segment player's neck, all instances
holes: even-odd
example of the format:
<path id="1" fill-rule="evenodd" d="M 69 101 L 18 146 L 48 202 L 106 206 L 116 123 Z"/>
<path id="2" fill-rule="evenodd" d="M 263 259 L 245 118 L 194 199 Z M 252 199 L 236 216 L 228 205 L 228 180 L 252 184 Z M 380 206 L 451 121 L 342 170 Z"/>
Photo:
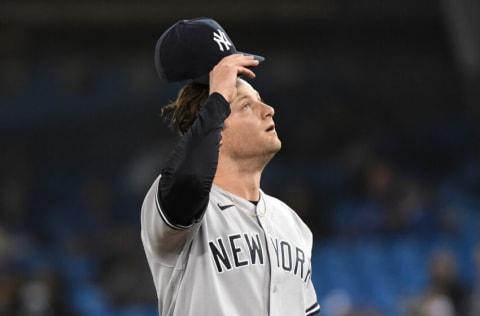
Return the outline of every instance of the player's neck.
<path id="1" fill-rule="evenodd" d="M 260 183 L 262 170 L 255 171 L 251 170 L 249 171 L 231 166 L 227 166 L 223 164 L 219 164 L 214 180 L 215 184 L 236 195 L 252 201 L 256 201 L 259 199 Z"/>

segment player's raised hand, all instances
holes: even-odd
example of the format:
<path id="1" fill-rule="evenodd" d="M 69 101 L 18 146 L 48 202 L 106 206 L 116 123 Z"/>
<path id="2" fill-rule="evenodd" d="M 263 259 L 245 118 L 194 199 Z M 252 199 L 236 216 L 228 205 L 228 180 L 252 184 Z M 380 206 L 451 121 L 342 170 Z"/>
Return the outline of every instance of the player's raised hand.
<path id="1" fill-rule="evenodd" d="M 237 83 L 237 77 L 240 75 L 250 78 L 255 78 L 255 73 L 250 68 L 258 65 L 260 61 L 255 60 L 253 56 L 238 54 L 234 54 L 223 58 L 212 70 L 210 73 L 209 85 L 210 83 L 210 94 L 215 92 L 219 93 L 231 104 L 237 93 L 236 85 Z"/>

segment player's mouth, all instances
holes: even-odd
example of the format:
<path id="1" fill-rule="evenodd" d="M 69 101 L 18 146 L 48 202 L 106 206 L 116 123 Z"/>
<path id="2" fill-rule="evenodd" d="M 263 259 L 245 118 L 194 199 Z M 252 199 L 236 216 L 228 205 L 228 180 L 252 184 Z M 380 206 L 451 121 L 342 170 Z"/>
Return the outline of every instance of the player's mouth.
<path id="1" fill-rule="evenodd" d="M 266 130 L 266 132 L 271 132 L 275 131 L 275 124 L 271 124 L 271 126 L 270 124 Z"/>

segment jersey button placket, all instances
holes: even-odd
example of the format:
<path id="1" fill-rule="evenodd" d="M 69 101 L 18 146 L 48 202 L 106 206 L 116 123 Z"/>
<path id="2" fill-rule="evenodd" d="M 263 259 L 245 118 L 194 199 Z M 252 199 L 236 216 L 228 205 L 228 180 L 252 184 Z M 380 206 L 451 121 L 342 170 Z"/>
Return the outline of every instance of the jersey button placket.
<path id="1" fill-rule="evenodd" d="M 278 315 L 277 310 L 275 304 L 271 300 L 276 301 L 273 297 L 276 290 L 276 286 L 274 292 L 273 287 L 273 280 L 272 276 L 274 268 L 273 265 L 277 263 L 271 260 L 275 258 L 274 248 L 271 245 L 271 226 L 268 219 L 268 216 L 257 216 L 260 214 L 264 214 L 265 208 L 261 208 L 259 203 L 256 210 L 258 223 L 262 230 L 264 234 L 265 241 L 267 246 L 268 266 L 267 268 L 269 273 L 269 288 L 267 289 L 269 294 L 268 305 L 269 315 Z"/>
<path id="2" fill-rule="evenodd" d="M 278 267 L 278 259 L 277 250 L 273 247 L 274 231 L 270 221 L 270 216 L 266 216 L 259 219 L 259 220 L 264 231 L 268 249 L 270 267 L 270 287 L 269 291 L 270 295 L 269 304 L 270 315 L 282 315 L 281 301 L 281 297 L 280 293 L 281 289 L 279 285 L 280 279 L 282 276 Z"/>

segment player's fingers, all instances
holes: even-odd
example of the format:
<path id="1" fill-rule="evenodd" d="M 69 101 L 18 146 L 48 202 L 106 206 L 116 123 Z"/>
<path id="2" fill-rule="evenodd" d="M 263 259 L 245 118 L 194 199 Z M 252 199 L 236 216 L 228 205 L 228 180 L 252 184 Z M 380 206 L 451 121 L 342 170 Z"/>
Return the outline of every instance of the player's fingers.
<path id="1" fill-rule="evenodd" d="M 251 78 L 255 78 L 255 75 L 251 68 L 257 66 L 260 62 L 250 55 L 233 54 L 222 59 L 213 69 L 213 73 L 231 74 L 235 77 L 241 75 Z"/>
<path id="2" fill-rule="evenodd" d="M 237 54 L 233 54 L 223 58 L 218 64 L 219 65 L 241 66 L 242 67 L 253 67 L 258 66 L 259 62 L 259 61 L 254 58 L 254 56 L 250 55 Z"/>
<path id="3" fill-rule="evenodd" d="M 249 68 L 258 65 L 259 61 L 255 60 L 252 56 L 238 54 L 234 54 L 224 58 L 214 67 L 210 73 L 210 93 L 217 92 L 223 95 L 229 103 L 235 97 L 236 91 L 237 76 L 244 76 L 250 78 L 255 78 L 255 73 Z"/>
<path id="4" fill-rule="evenodd" d="M 251 69 L 244 67 L 239 67 L 237 74 L 240 75 L 245 76 L 252 79 L 255 78 L 256 75 L 255 74 Z"/>

